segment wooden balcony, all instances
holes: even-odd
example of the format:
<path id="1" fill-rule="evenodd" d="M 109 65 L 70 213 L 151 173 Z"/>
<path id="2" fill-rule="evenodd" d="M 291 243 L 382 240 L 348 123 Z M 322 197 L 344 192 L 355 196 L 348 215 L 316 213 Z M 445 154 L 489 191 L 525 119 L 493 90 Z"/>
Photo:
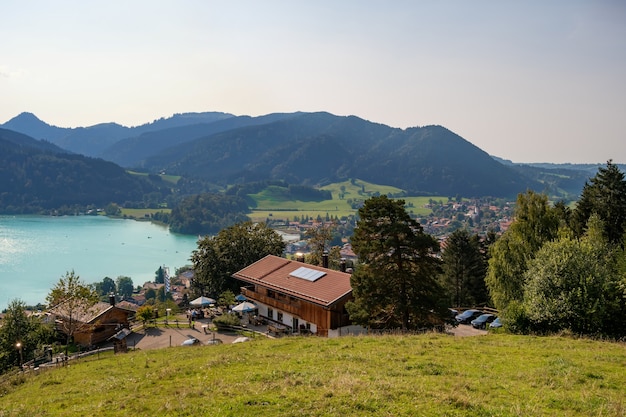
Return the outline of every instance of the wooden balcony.
<path id="1" fill-rule="evenodd" d="M 242 294 L 251 300 L 255 300 L 268 306 L 277 309 L 281 311 L 299 316 L 301 313 L 301 301 L 296 299 L 291 299 L 287 296 L 282 296 L 270 297 L 264 294 L 258 293 L 251 289 L 245 288 L 241 288 Z"/>

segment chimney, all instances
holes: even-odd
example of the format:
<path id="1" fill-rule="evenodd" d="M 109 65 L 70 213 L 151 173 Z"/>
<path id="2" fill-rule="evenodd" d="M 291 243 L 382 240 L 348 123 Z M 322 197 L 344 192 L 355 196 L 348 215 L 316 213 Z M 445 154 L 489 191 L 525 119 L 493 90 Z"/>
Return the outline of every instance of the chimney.
<path id="1" fill-rule="evenodd" d="M 111 306 L 115 306 L 116 300 L 115 295 L 113 294 L 109 294 L 109 301 Z"/>
<path id="2" fill-rule="evenodd" d="M 340 271 L 342 272 L 346 272 L 346 260 L 345 258 L 341 258 L 340 261 Z"/>
<path id="3" fill-rule="evenodd" d="M 324 251 L 322 255 L 322 266 L 327 269 L 328 269 L 329 265 L 329 259 L 328 252 L 326 251 Z"/>
<path id="4" fill-rule="evenodd" d="M 296 252 L 296 261 L 304 263 L 305 261 L 305 257 L 303 253 L 298 252 L 297 254 Z"/>

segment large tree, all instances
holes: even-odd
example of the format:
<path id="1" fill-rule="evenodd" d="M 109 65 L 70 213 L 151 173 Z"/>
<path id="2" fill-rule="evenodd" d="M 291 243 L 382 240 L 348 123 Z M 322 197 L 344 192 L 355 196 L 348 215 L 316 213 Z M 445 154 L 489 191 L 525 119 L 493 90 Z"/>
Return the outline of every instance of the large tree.
<path id="1" fill-rule="evenodd" d="M 562 220 L 559 216 L 560 211 L 550 206 L 546 195 L 536 193 L 532 191 L 518 195 L 514 220 L 509 229 L 491 246 L 491 250 L 486 281 L 493 301 L 497 309 L 504 310 L 512 302 L 519 302 L 523 301 L 524 277 L 528 261 L 532 259 L 543 244 L 556 238 Z"/>
<path id="2" fill-rule="evenodd" d="M 467 306 L 486 305 L 489 301 L 489 297 L 485 282 L 485 278 L 487 267 L 486 258 L 478 235 L 472 235 L 465 229 L 459 229 L 448 236 L 442 255 L 443 267 L 443 280 L 451 301 L 451 305 L 459 306 Z"/>
<path id="3" fill-rule="evenodd" d="M 589 218 L 595 212 L 604 223 L 606 235 L 610 243 L 621 243 L 626 225 L 626 180 L 623 172 L 610 160 L 605 167 L 600 167 L 597 174 L 584 185 L 581 196 L 572 215 L 572 227 L 579 237 L 584 234 Z"/>
<path id="4" fill-rule="evenodd" d="M 67 337 L 66 352 L 74 334 L 87 326 L 84 322 L 80 320 L 98 300 L 98 295 L 89 285 L 85 284 L 76 273 L 73 271 L 66 273 L 51 290 L 45 299 L 48 305 L 48 309 L 54 313 L 60 320 L 58 320 L 60 328 Z"/>
<path id="5" fill-rule="evenodd" d="M 308 263 L 321 266 L 322 264 L 322 256 L 329 248 L 329 243 L 332 241 L 333 237 L 334 226 L 330 224 L 325 224 L 310 228 L 305 233 L 305 237 L 308 238 L 308 245 L 311 250 L 307 260 Z"/>
<path id="6" fill-rule="evenodd" d="M 530 263 L 526 275 L 525 293 L 523 306 L 530 323 L 530 330 L 554 332 L 568 330 L 577 334 L 601 334 L 623 338 L 626 320 L 623 294 L 620 288 L 615 259 L 616 253 L 603 235 L 603 225 L 596 215 L 592 215 L 587 230 L 587 234 L 580 240 L 565 235 L 559 239 L 545 244 Z"/>
<path id="7" fill-rule="evenodd" d="M 346 305 L 352 320 L 357 323 L 375 328 L 412 330 L 439 325 L 445 322 L 449 315 L 443 290 L 437 279 L 440 269 L 440 262 L 436 256 L 439 246 L 437 240 L 424 232 L 420 224 L 409 216 L 405 209 L 403 200 L 393 200 L 383 196 L 369 198 L 359 210 L 360 217 L 352 237 L 352 246 L 359 259 L 359 264 L 351 278 L 354 300 Z"/>
<path id="8" fill-rule="evenodd" d="M 222 230 L 215 236 L 205 236 L 198 241 L 198 249 L 193 251 L 191 259 L 194 267 L 194 277 L 192 281 L 192 288 L 197 295 L 205 295 L 215 298 L 228 289 L 238 292 L 237 283 L 232 278 L 232 274 L 270 254 L 278 256 L 282 255 L 285 248 L 285 244 L 280 235 L 275 231 L 264 224 L 248 222 L 239 223 Z"/>
<path id="9" fill-rule="evenodd" d="M 108 295 L 116 292 L 116 288 L 115 281 L 109 277 L 105 277 L 102 281 L 94 284 L 95 288 L 94 288 L 98 295 L 103 296 L 108 296 Z"/>
<path id="10" fill-rule="evenodd" d="M 20 361 L 27 361 L 33 358 L 33 354 L 36 349 L 49 342 L 52 337 L 52 331 L 50 326 L 43 324 L 40 318 L 34 315 L 27 315 L 25 303 L 18 299 L 10 301 L 0 327 L 0 373 L 5 370 L 19 364 Z"/>
<path id="11" fill-rule="evenodd" d="M 127 299 L 131 298 L 134 290 L 132 278 L 124 276 L 118 276 L 116 281 L 117 285 L 117 289 L 119 294 L 123 299 Z"/>

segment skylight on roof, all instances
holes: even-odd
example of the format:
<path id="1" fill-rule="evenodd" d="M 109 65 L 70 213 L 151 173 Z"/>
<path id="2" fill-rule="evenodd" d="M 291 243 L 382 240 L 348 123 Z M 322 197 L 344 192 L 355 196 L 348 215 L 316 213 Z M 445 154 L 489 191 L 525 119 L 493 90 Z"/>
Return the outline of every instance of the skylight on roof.
<path id="1" fill-rule="evenodd" d="M 324 272 L 304 267 L 301 267 L 290 273 L 290 275 L 299 278 L 304 279 L 311 282 L 314 282 L 325 275 L 327 274 Z"/>

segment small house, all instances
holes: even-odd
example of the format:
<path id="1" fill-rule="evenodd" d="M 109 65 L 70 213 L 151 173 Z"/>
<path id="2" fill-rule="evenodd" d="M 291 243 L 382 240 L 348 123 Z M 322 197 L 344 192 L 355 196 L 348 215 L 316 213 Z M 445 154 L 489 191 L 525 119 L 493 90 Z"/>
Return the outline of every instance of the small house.
<path id="1" fill-rule="evenodd" d="M 116 305 L 114 297 L 111 297 L 109 303 L 103 302 L 99 302 L 85 309 L 75 312 L 71 319 L 71 327 L 69 324 L 70 319 L 69 314 L 64 308 L 63 304 L 57 306 L 49 311 L 54 315 L 56 329 L 62 333 L 67 334 L 70 326 L 73 330 L 74 343 L 84 346 L 94 345 L 99 343 L 104 342 L 123 328 L 129 328 L 129 317 L 134 315 L 135 311 L 131 308 L 120 305 Z"/>

